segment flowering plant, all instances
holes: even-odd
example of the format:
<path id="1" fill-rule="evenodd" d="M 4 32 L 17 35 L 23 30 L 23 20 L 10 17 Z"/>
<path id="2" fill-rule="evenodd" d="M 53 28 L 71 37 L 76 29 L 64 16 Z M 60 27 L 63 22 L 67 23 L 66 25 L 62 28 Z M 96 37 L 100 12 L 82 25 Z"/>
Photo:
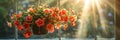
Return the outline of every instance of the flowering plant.
<path id="1" fill-rule="evenodd" d="M 61 9 L 61 10 L 58 8 L 54 7 L 48 8 L 44 6 L 40 6 L 38 7 L 33 7 L 27 8 L 29 9 L 25 12 L 23 12 L 16 14 L 12 14 L 11 18 L 12 22 L 13 23 L 16 28 L 17 26 L 18 31 L 25 30 L 23 34 L 25 37 L 25 38 L 29 38 L 32 34 L 34 32 L 35 33 L 35 31 L 37 31 L 37 29 L 36 29 L 36 28 L 37 28 L 41 28 L 42 29 L 38 29 L 38 30 L 44 30 L 41 32 L 37 32 L 39 33 L 40 33 L 44 32 L 45 29 L 47 33 L 48 32 L 53 33 L 54 32 L 54 28 L 59 29 L 60 29 L 61 25 L 65 31 L 66 30 L 68 26 L 68 22 L 72 23 L 71 24 L 71 26 L 75 26 L 75 23 L 77 19 L 77 16 L 69 13 L 66 9 Z M 35 29 L 33 32 L 29 29 L 31 29 L 31 28 Z M 8 24 L 10 24 L 9 22 Z M 35 27 L 37 27 L 35 28 L 33 28 Z"/>

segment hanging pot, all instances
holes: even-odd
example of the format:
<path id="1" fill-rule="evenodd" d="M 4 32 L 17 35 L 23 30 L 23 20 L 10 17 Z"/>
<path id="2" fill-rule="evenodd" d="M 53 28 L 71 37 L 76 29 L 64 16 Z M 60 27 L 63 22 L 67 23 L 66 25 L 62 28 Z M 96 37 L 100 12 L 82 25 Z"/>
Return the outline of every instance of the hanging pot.
<path id="1" fill-rule="evenodd" d="M 43 35 L 48 33 L 48 31 L 46 29 L 46 25 L 39 27 L 38 28 L 35 24 L 32 28 L 33 34 L 36 35 Z"/>
<path id="2" fill-rule="evenodd" d="M 34 35 L 43 35 L 48 33 L 48 29 L 47 31 L 46 26 L 48 24 L 47 20 L 44 20 L 44 25 L 39 27 L 35 24 L 33 25 L 32 30 Z"/>

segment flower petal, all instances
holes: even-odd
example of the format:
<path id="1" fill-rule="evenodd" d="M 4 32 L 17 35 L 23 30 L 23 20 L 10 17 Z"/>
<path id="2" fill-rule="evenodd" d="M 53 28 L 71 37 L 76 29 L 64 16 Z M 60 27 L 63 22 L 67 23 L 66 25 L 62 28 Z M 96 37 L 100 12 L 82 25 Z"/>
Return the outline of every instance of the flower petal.
<path id="1" fill-rule="evenodd" d="M 54 31 L 54 25 L 50 23 L 48 25 L 47 23 L 46 29 L 51 33 L 55 32 Z"/>

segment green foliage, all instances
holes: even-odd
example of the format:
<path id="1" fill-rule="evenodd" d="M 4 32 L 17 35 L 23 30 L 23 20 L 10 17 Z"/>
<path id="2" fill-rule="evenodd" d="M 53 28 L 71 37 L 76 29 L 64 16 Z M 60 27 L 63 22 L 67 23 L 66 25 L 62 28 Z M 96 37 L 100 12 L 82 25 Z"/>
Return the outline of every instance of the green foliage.
<path id="1" fill-rule="evenodd" d="M 4 17 L 2 16 L 5 15 L 7 13 L 5 8 L 1 7 L 0 8 L 0 17 Z"/>

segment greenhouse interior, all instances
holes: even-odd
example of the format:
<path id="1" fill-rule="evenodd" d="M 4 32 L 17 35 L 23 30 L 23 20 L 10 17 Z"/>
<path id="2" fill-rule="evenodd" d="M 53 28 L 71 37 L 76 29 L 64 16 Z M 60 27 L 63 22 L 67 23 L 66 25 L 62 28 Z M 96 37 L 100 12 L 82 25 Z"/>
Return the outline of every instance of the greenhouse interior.
<path id="1" fill-rule="evenodd" d="M 115 40 L 116 35 L 115 26 L 115 5 L 115 0 L 0 0 L 0 33 L 0 40 Z"/>

